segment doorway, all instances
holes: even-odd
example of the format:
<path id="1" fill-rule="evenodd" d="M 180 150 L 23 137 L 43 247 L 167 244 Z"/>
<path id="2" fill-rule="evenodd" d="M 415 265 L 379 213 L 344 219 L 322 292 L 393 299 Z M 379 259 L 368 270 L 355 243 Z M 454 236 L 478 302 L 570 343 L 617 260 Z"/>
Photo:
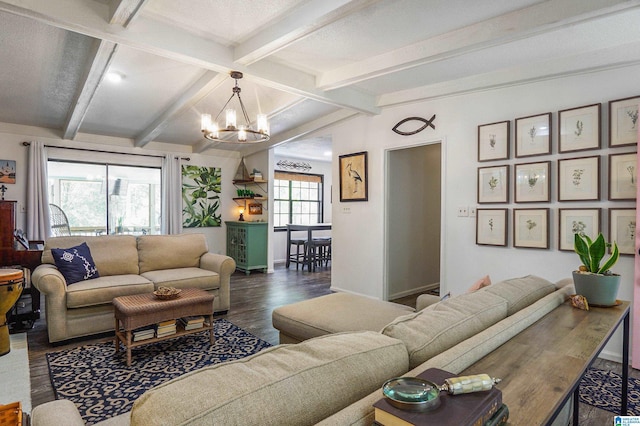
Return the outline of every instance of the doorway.
<path id="1" fill-rule="evenodd" d="M 420 145 L 386 151 L 385 220 L 385 300 L 391 300 L 430 290 L 439 289 L 440 283 L 441 245 L 441 206 L 442 144 L 440 140 Z"/>

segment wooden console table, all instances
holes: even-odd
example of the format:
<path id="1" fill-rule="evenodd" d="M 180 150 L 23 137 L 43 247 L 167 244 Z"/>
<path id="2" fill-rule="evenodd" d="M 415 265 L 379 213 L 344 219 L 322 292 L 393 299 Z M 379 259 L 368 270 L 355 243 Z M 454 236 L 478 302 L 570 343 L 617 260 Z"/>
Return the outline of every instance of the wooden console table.
<path id="1" fill-rule="evenodd" d="M 629 302 L 624 300 L 619 306 L 608 308 L 591 308 L 590 312 L 573 308 L 568 302 L 560 306 L 485 357 L 459 374 L 463 375 L 485 373 L 503 380 L 497 387 L 502 390 L 504 403 L 508 406 L 510 415 L 508 424 L 519 425 L 546 425 L 552 423 L 573 394 L 573 424 L 578 426 L 579 387 L 581 379 L 619 326 L 623 322 L 622 367 L 622 415 L 626 415 L 628 398 Z"/>

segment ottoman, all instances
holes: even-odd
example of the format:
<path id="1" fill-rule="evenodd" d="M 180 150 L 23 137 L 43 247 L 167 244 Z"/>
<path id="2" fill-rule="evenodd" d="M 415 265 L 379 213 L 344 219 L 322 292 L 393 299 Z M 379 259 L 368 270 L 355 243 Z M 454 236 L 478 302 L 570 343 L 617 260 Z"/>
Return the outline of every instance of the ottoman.
<path id="1" fill-rule="evenodd" d="M 372 331 L 379 332 L 390 322 L 399 316 L 413 313 L 414 309 L 408 306 L 348 293 L 335 293 L 279 307 L 272 312 L 272 321 L 273 327 L 279 330 L 280 343 L 297 343 L 318 336 L 348 331 Z"/>

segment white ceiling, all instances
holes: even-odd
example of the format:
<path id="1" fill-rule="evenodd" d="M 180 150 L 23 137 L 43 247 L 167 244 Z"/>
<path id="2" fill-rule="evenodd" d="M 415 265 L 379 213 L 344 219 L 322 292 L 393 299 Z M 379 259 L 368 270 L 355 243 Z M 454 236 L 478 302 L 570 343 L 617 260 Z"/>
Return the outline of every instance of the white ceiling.
<path id="1" fill-rule="evenodd" d="M 383 107 L 472 91 L 631 64 L 640 63 L 640 1 L 614 0 L 377 0 L 45 0 L 0 0 L 0 121 L 55 129 L 63 139 L 76 139 L 78 133 L 130 138 L 135 146 L 144 147 L 152 141 L 190 146 L 193 152 L 221 149 L 241 150 L 245 147 L 206 141 L 199 130 L 200 113 L 217 114 L 230 95 L 233 82 L 227 72 L 238 69 L 246 75 L 239 83 L 250 117 L 261 111 L 270 117 L 272 140 L 257 149 L 276 145 L 278 155 L 321 160 L 332 142 L 328 138 L 308 135 L 355 114 L 378 115 Z M 125 77 L 118 85 L 105 80 L 106 71 L 117 71 Z"/>

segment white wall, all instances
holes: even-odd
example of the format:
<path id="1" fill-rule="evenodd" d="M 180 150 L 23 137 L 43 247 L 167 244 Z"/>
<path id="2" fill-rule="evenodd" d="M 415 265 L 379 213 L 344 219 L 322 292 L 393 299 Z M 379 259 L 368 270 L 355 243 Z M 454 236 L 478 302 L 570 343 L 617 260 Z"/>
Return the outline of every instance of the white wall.
<path id="1" fill-rule="evenodd" d="M 441 140 L 445 160 L 443 182 L 443 247 L 441 291 L 460 294 L 480 277 L 489 274 L 494 282 L 511 277 L 535 274 L 552 281 L 570 276 L 580 262 L 575 254 L 558 250 L 558 208 L 602 207 L 636 207 L 634 202 L 607 202 L 608 154 L 633 151 L 633 147 L 608 149 L 608 101 L 640 95 L 639 66 L 635 66 L 451 97 L 385 109 L 381 115 L 373 117 L 359 117 L 336 126 L 332 129 L 333 151 L 333 175 L 338 176 L 338 156 L 361 151 L 369 152 L 369 201 L 362 203 L 333 203 L 333 243 L 332 288 L 383 298 L 383 272 L 384 150 L 431 140 Z M 509 243 L 507 248 L 479 246 L 475 244 L 475 219 L 456 216 L 458 206 L 476 206 L 477 167 L 495 164 L 510 164 L 513 177 L 513 164 L 552 160 L 552 203 L 513 204 L 513 184 L 509 205 L 498 205 L 509 208 Z M 591 104 L 602 102 L 602 150 L 557 155 L 557 111 Z M 557 159 L 601 155 L 601 202 L 557 202 Z M 552 155 L 514 159 L 513 138 L 514 118 L 552 112 L 553 138 Z M 550 228 L 550 250 L 512 248 L 512 225 L 513 208 L 548 207 L 552 208 Z M 511 159 L 481 164 L 477 162 L 477 125 L 512 120 Z M 434 114 L 438 115 L 434 123 L 436 127 L 408 137 L 398 135 L 390 130 L 400 120 L 410 116 L 430 117 Z M 613 270 L 624 276 L 618 298 L 632 301 L 634 261 L 632 256 L 623 256 Z M 601 228 L 608 236 L 608 213 L 603 209 Z M 619 336 L 606 349 L 619 355 Z"/>
<path id="2" fill-rule="evenodd" d="M 304 162 L 309 163 L 313 168 L 307 172 L 314 174 L 324 175 L 324 222 L 329 224 L 332 220 L 332 201 L 331 197 L 332 185 L 332 162 L 327 162 L 304 160 Z M 271 227 L 273 237 L 271 247 L 273 251 L 274 262 L 279 263 L 286 261 L 286 232 L 273 232 L 273 227 Z M 331 236 L 332 231 L 314 231 L 314 236 Z M 274 155 L 274 168 L 279 169 L 275 165 L 278 161 L 289 158 Z M 271 196 L 270 203 L 270 207 L 274 204 Z M 269 179 L 273 182 L 273 173 Z M 336 193 L 334 191 L 334 198 Z"/>
<path id="3" fill-rule="evenodd" d="M 17 169 L 16 178 L 16 184 L 6 184 L 8 189 L 5 195 L 5 200 L 17 200 L 20 208 L 26 205 L 26 186 L 28 148 L 21 145 L 23 141 L 41 140 L 47 145 L 113 151 L 127 153 L 155 154 L 160 155 L 181 149 L 177 146 L 155 143 L 150 145 L 152 149 L 131 148 L 133 142 L 127 139 L 105 137 L 90 135 L 79 135 L 76 141 L 62 140 L 51 130 L 27 126 L 23 126 L 0 123 L 0 159 L 15 160 Z M 236 152 L 220 150 L 202 154 L 194 154 L 187 151 L 188 146 L 182 156 L 192 159 L 187 164 L 202 166 L 222 168 L 221 216 L 223 221 L 237 219 L 237 206 L 232 199 L 235 193 L 235 189 L 232 182 L 240 157 Z M 185 229 L 183 233 L 205 233 L 210 250 L 216 253 L 226 253 L 226 229 L 224 225 L 219 227 Z M 18 213 L 16 226 L 24 230 L 26 222 L 26 212 Z"/>

